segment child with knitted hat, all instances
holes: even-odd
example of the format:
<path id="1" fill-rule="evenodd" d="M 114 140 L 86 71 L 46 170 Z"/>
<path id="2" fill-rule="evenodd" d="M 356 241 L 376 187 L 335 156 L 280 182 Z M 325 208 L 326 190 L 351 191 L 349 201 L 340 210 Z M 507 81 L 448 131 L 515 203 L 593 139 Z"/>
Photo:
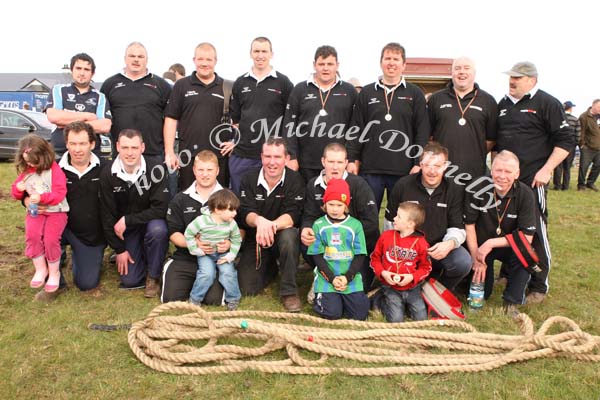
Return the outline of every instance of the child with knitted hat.
<path id="1" fill-rule="evenodd" d="M 342 179 L 331 179 L 328 183 L 323 198 L 323 208 L 326 214 L 315 221 L 312 228 L 315 233 L 315 241 L 308 249 L 307 253 L 314 256 L 316 264 L 316 271 L 314 285 L 315 298 L 313 308 L 316 313 L 327 319 L 339 319 L 343 317 L 350 319 L 366 320 L 369 310 L 369 301 L 363 290 L 363 284 L 361 275 L 359 271 L 367 255 L 365 239 L 362 224 L 356 219 L 348 215 L 348 207 L 350 203 L 350 190 L 346 181 Z"/>

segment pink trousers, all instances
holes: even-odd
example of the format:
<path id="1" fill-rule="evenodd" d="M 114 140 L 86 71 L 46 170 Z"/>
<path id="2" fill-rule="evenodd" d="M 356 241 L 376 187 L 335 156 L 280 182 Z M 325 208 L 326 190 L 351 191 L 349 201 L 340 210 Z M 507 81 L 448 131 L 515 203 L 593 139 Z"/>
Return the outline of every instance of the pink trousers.
<path id="1" fill-rule="evenodd" d="M 45 255 L 47 262 L 54 262 L 59 260 L 61 256 L 61 244 L 60 246 L 61 237 L 67 222 L 67 213 L 63 212 L 55 212 L 51 213 L 39 213 L 35 218 L 28 214 L 25 223 L 25 232 L 26 242 L 25 255 L 32 259 Z"/>

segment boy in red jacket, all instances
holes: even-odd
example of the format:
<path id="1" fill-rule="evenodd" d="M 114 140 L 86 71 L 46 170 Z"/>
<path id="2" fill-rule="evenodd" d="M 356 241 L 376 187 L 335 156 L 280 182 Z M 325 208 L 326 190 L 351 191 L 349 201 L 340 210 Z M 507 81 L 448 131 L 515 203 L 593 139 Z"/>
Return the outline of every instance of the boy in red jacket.
<path id="1" fill-rule="evenodd" d="M 377 277 L 382 283 L 382 297 L 380 305 L 383 314 L 388 322 L 404 322 L 405 307 L 408 307 L 412 320 L 427 320 L 426 306 L 421 296 L 421 286 L 431 271 L 431 263 L 427 254 L 428 244 L 423 234 L 415 230 L 424 222 L 425 214 L 424 209 L 421 205 L 409 202 L 404 202 L 399 205 L 397 214 L 393 221 L 394 230 L 385 231 L 379 238 L 371 257 L 371 265 Z"/>

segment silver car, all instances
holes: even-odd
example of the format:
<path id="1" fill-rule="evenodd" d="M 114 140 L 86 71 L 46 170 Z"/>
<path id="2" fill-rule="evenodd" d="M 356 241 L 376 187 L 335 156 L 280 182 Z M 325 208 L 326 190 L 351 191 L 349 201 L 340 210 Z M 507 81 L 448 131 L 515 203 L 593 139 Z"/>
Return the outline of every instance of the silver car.
<path id="1" fill-rule="evenodd" d="M 49 141 L 53 130 L 55 129 L 55 125 L 49 122 L 45 114 L 43 113 L 26 110 L 16 109 L 8 109 L 0 108 L 0 159 L 13 159 L 18 147 L 18 141 L 27 134 L 34 133 Z"/>

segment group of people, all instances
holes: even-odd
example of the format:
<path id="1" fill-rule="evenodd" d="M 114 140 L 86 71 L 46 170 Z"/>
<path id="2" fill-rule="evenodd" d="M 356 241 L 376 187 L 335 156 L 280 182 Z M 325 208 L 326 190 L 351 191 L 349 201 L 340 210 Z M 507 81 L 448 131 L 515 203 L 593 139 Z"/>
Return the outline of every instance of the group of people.
<path id="1" fill-rule="evenodd" d="M 380 53 L 381 78 L 359 90 L 339 77 L 337 51 L 330 45 L 316 49 L 312 77 L 295 85 L 271 65 L 273 50 L 270 40 L 260 36 L 250 43 L 251 69 L 231 83 L 216 74 L 217 52 L 211 43 L 199 43 L 194 52 L 195 71 L 187 77 L 181 69 L 173 85 L 147 70 L 148 55 L 142 43 L 134 42 L 125 49 L 125 70 L 106 80 L 99 92 L 90 85 L 96 66 L 88 54 L 76 54 L 71 61 L 73 84 L 54 87 L 46 115 L 58 127 L 52 139 L 53 149 L 29 135 L 22 142 L 16 158 L 20 175 L 13 186 L 13 195 L 26 205 L 39 204 L 38 215 L 27 214 L 27 253 L 37 269 L 30 286 L 43 289 L 35 297 L 52 300 L 66 285 L 59 268 L 61 245 L 71 244 L 74 284 L 83 291 L 97 288 L 105 243 L 113 249 L 122 289 L 144 288 L 145 297 L 160 296 L 163 302 L 182 300 L 238 308 L 241 296 L 257 294 L 280 274 L 279 292 L 284 308 L 294 313 L 302 309 L 296 278 L 300 254 L 315 273 L 313 310 L 326 318 L 366 318 L 370 306 L 365 293 L 381 285 L 376 302 L 389 321 L 402 321 L 405 302 L 413 319 L 427 318 L 419 294 L 422 283 L 431 274 L 454 293 L 467 277 L 486 282 L 486 296 L 492 294 L 494 258 L 504 261 L 502 274 L 508 281 L 503 297 L 509 312 L 521 304 L 542 302 L 547 292 L 551 257 L 547 233 L 546 189 L 553 171 L 575 147 L 575 134 L 559 101 L 537 87 L 537 68 L 530 62 L 518 62 L 509 71 L 509 93 L 498 103 L 475 82 L 475 63 L 467 57 L 456 58 L 452 66 L 452 82 L 427 100 L 419 88 L 405 80 L 406 50 L 399 43 L 388 43 Z M 532 275 L 516 254 L 514 237 L 538 254 L 540 271 Z M 114 147 L 111 161 L 97 155 L 98 135 L 111 132 Z M 383 235 L 379 231 L 379 212 L 387 191 L 387 202 Z M 486 159 L 491 150 L 497 153 L 487 177 Z M 46 218 L 64 213 L 64 228 Z M 165 263 L 169 240 L 176 249 Z M 166 183 L 177 175 L 177 184 Z"/>
<path id="2" fill-rule="evenodd" d="M 599 191 L 595 184 L 600 172 L 600 99 L 595 99 L 590 107 L 577 118 L 572 112 L 575 105 L 570 101 L 565 102 L 564 105 L 567 121 L 575 133 L 576 142 L 579 147 L 580 158 L 579 163 L 577 189 L 579 191 L 591 190 L 595 192 Z M 557 167 L 554 172 L 553 179 L 553 190 L 568 190 L 570 185 L 570 173 L 576 154 L 576 148 L 573 148 L 567 157 Z"/>

